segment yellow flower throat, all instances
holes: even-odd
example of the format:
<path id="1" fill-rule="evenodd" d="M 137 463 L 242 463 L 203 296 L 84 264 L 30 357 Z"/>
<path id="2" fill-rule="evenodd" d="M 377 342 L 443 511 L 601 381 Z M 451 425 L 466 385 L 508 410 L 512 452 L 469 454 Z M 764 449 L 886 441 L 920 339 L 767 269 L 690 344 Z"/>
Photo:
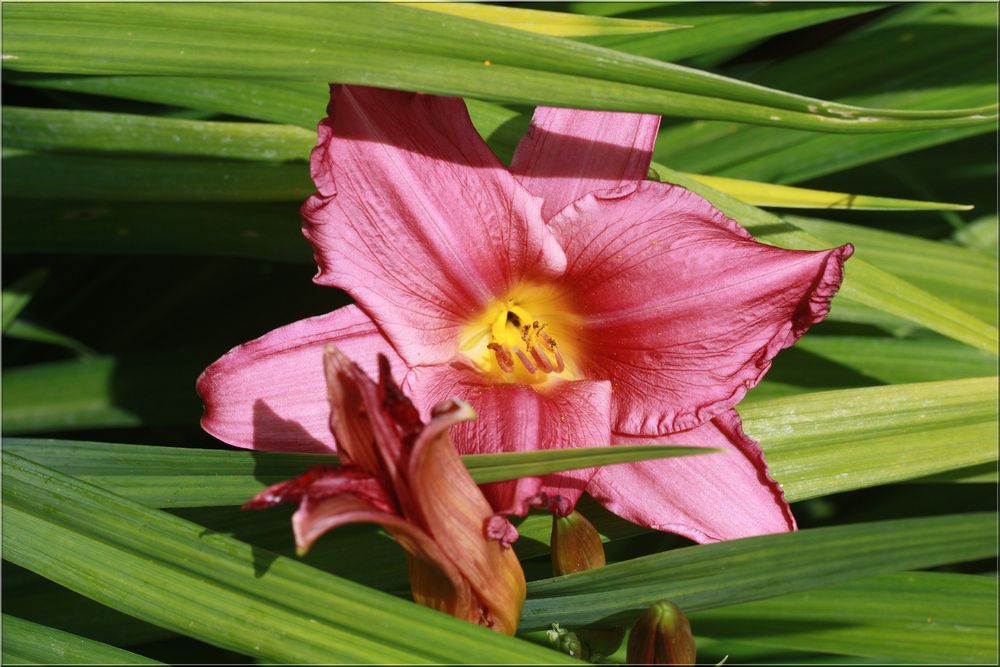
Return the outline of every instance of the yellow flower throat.
<path id="1" fill-rule="evenodd" d="M 460 349 L 484 374 L 504 382 L 531 384 L 543 383 L 555 376 L 573 378 L 576 374 L 569 361 L 575 344 L 574 336 L 578 320 L 569 310 L 562 295 L 553 286 L 526 284 L 516 288 L 505 298 L 493 302 L 463 330 Z"/>

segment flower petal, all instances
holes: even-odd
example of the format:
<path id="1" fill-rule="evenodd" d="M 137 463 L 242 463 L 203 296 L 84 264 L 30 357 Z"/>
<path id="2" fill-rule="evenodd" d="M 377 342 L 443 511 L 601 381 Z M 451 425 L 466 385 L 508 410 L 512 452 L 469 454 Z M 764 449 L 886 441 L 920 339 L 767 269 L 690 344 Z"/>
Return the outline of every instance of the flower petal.
<path id="1" fill-rule="evenodd" d="M 537 107 L 527 132 L 518 145 L 511 164 L 511 171 L 531 193 L 545 198 L 542 210 L 544 219 L 548 220 L 569 203 L 594 191 L 615 188 L 627 183 L 646 180 L 660 120 L 659 115 L 615 112 L 606 112 L 548 107 Z"/>
<path id="2" fill-rule="evenodd" d="M 503 297 L 520 279 L 559 275 L 565 264 L 565 256 L 540 217 L 540 200 L 530 194 L 507 172 L 473 128 L 462 100 L 356 86 L 333 86 L 328 118 L 320 124 L 319 139 L 310 163 L 319 192 L 303 204 L 304 234 L 313 243 L 319 270 L 315 282 L 345 288 L 372 317 L 410 365 L 446 362 L 454 355 L 460 330 L 494 298 Z"/>
<path id="3" fill-rule="evenodd" d="M 197 390 L 207 409 L 200 423 L 206 431 L 223 441 L 236 446 L 267 451 L 294 451 L 324 453 L 335 451 L 335 442 L 330 430 L 330 410 L 323 367 L 323 349 L 326 344 L 333 343 L 373 373 L 377 369 L 376 354 L 385 353 L 400 372 L 405 366 L 369 318 L 355 306 L 348 306 L 325 315 L 309 318 L 280 328 L 233 349 L 206 369 L 198 379 Z"/>
<path id="4" fill-rule="evenodd" d="M 488 611 L 488 620 L 496 629 L 514 635 L 525 598 L 525 578 L 519 562 L 513 551 L 494 540 L 488 540 L 485 533 L 487 521 L 493 516 L 493 510 L 469 474 L 448 436 L 448 427 L 476 418 L 475 413 L 469 405 L 458 401 L 449 401 L 435 407 L 434 416 L 417 438 L 411 453 L 408 476 L 417 513 L 423 526 L 445 553 L 451 554 L 455 563 Z"/>
<path id="5" fill-rule="evenodd" d="M 602 467 L 591 481 L 588 492 L 608 509 L 629 521 L 658 530 L 679 534 L 699 542 L 717 541 L 794 530 L 796 524 L 780 487 L 769 475 L 762 451 L 758 444 L 743 433 L 739 417 L 734 410 L 728 410 L 709 422 L 694 429 L 659 437 L 613 435 L 615 445 L 699 445 L 720 448 L 723 452 Z"/>
<path id="6" fill-rule="evenodd" d="M 470 454 L 524 451 L 604 445 L 610 442 L 609 420 L 611 399 L 611 383 L 594 381 L 556 381 L 537 390 L 531 386 L 490 382 L 471 369 L 462 365 L 414 368 L 407 380 L 412 394 L 420 398 L 423 409 L 454 396 L 471 404 L 479 415 L 477 420 L 456 425 L 449 433 L 459 453 Z M 486 484 L 481 487 L 490 504 L 500 513 L 523 515 L 530 509 L 530 500 L 540 492 L 565 498 L 567 511 L 571 510 L 594 472 L 593 468 L 545 475 L 541 480 L 534 478 Z"/>
<path id="7" fill-rule="evenodd" d="M 453 563 L 425 532 L 401 517 L 377 510 L 360 498 L 350 495 L 340 495 L 313 502 L 307 497 L 293 516 L 293 528 L 299 553 L 304 554 L 320 536 L 337 527 L 352 523 L 376 523 L 387 529 L 406 551 L 409 557 L 411 589 L 415 600 L 419 603 L 475 623 L 481 620 L 481 606 L 468 583 Z"/>
<path id="8" fill-rule="evenodd" d="M 792 344 L 813 324 L 823 319 L 843 277 L 843 263 L 853 252 L 851 245 L 820 252 L 790 251 L 757 243 L 748 233 L 700 197 L 680 187 L 649 181 L 582 198 L 562 211 L 550 224 L 565 246 L 570 264 L 561 282 L 584 321 L 579 333 L 580 359 L 575 360 L 586 377 L 611 379 L 614 388 L 613 430 L 623 433 L 656 435 L 694 428 L 736 404 L 763 377 L 776 353 Z"/>

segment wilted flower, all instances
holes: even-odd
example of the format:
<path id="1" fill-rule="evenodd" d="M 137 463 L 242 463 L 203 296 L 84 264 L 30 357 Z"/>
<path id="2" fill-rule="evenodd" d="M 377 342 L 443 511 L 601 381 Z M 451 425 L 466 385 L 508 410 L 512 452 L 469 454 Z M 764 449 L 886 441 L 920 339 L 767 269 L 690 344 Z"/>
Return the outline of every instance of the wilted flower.
<path id="1" fill-rule="evenodd" d="M 318 192 L 303 205 L 305 235 L 313 243 L 320 270 L 315 282 L 345 289 L 359 304 L 284 327 L 234 350 L 207 369 L 198 384 L 207 409 L 202 426 L 225 442 L 258 449 L 324 451 L 334 446 L 322 422 L 311 413 L 322 396 L 322 377 L 306 371 L 329 341 L 362 360 L 378 349 L 389 356 L 424 414 L 438 401 L 455 395 L 473 404 L 481 418 L 457 427 L 452 434 L 459 451 L 466 454 L 610 444 L 697 444 L 725 449 L 722 453 L 574 471 L 483 487 L 496 510 L 522 515 L 530 504 L 558 498 L 557 512 L 568 513 L 584 490 L 628 521 L 706 541 L 790 530 L 796 526 L 779 486 L 769 477 L 760 447 L 743 433 L 733 406 L 764 376 L 774 356 L 826 315 L 851 246 L 820 252 L 789 251 L 762 244 L 703 199 L 683 188 L 645 180 L 659 121 L 656 116 L 539 108 L 508 172 L 474 130 L 462 100 L 355 86 L 336 86 L 310 163 Z"/>
<path id="2" fill-rule="evenodd" d="M 660 601 L 648 608 L 639 618 L 634 625 L 627 645 L 627 663 L 635 664 L 694 665 L 696 661 L 696 647 L 688 619 L 675 604 L 668 601 Z"/>
<path id="3" fill-rule="evenodd" d="M 453 424 L 476 418 L 473 409 L 462 401 L 448 401 L 435 406 L 429 424 L 422 424 L 416 409 L 394 382 L 386 359 L 381 356 L 379 384 L 374 383 L 351 361 L 331 345 L 325 352 L 324 363 L 330 406 L 329 424 L 337 442 L 341 466 L 320 466 L 295 479 L 270 486 L 245 505 L 250 510 L 286 503 L 300 504 L 292 519 L 298 552 L 303 553 L 324 533 L 346 523 L 368 522 L 382 525 L 406 549 L 414 601 L 512 635 L 515 631 L 525 596 L 525 580 L 520 564 L 512 550 L 485 536 L 484 532 L 494 513 L 464 466 L 446 433 Z"/>

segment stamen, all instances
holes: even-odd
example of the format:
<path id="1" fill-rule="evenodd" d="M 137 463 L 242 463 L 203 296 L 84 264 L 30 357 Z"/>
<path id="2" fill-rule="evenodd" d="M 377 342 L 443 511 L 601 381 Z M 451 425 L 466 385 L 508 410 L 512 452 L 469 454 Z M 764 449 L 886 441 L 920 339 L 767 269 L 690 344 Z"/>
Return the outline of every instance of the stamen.
<path id="1" fill-rule="evenodd" d="M 543 351 L 536 346 L 533 346 L 530 351 L 532 357 L 544 373 L 551 373 L 554 369 L 551 363 Z"/>
<path id="2" fill-rule="evenodd" d="M 556 362 L 555 373 L 561 373 L 565 370 L 565 366 L 564 361 L 559 351 L 553 347 L 552 349 Z"/>
<path id="3" fill-rule="evenodd" d="M 514 373 L 514 360 L 507 348 L 495 342 L 491 342 L 486 347 L 494 352 L 499 367 L 506 373 Z"/>
<path id="4" fill-rule="evenodd" d="M 520 348 L 514 348 L 515 353 L 529 373 L 533 373 L 537 372 L 537 368 L 528 358 Z"/>

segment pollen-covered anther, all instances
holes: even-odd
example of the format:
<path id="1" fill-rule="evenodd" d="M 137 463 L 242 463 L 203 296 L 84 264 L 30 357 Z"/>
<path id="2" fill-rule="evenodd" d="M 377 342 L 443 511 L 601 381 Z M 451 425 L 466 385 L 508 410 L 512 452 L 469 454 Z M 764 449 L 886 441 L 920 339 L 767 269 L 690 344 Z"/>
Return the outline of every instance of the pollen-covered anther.
<path id="1" fill-rule="evenodd" d="M 555 359 L 555 373 L 562 373 L 565 369 L 565 363 L 557 347 L 556 341 L 543 331 L 539 331 L 539 336 L 545 346 Z"/>
<path id="2" fill-rule="evenodd" d="M 498 365 L 505 373 L 513 373 L 515 368 L 513 359 L 508 348 L 495 342 L 492 342 L 487 345 L 487 348 L 493 351 Z"/>

